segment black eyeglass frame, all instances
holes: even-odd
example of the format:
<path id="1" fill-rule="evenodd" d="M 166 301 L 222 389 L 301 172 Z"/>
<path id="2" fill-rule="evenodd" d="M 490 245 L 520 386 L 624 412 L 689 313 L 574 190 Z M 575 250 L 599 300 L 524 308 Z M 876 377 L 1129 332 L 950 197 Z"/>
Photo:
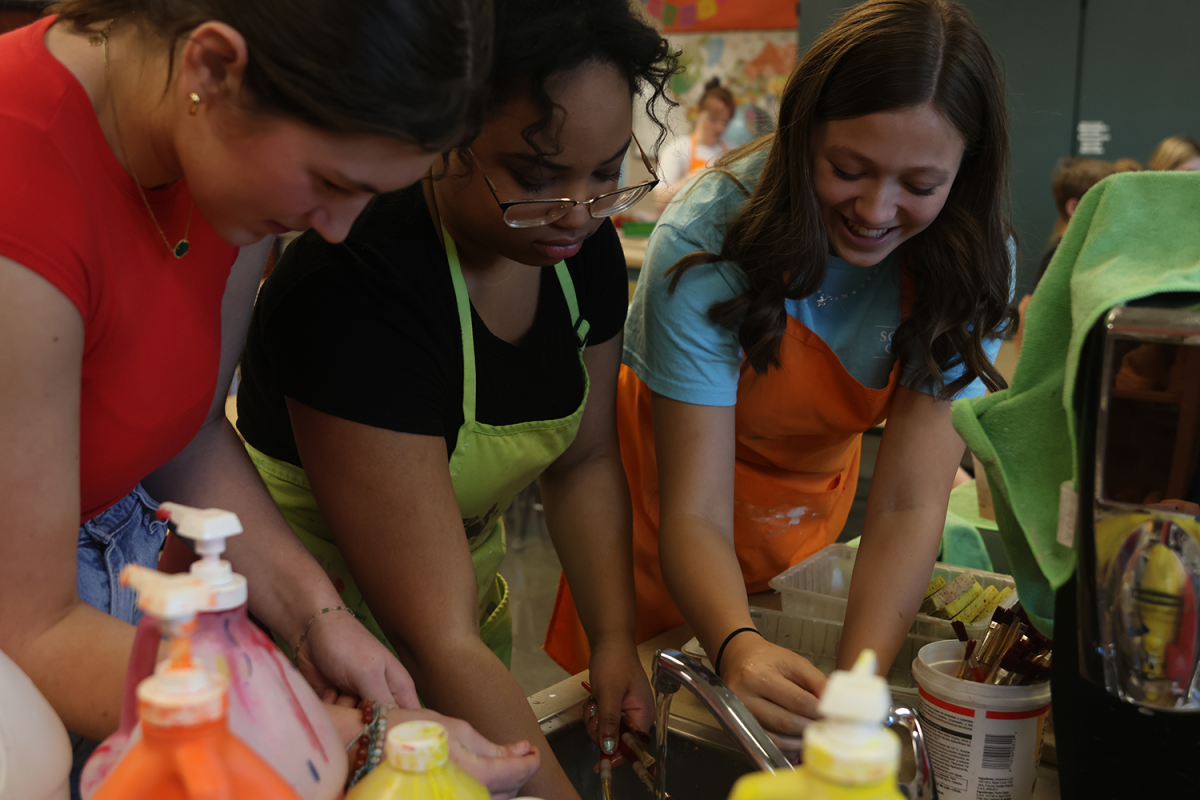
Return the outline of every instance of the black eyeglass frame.
<path id="1" fill-rule="evenodd" d="M 638 146 L 643 163 L 652 179 L 648 181 L 601 194 L 586 200 L 576 200 L 569 198 L 545 198 L 511 201 L 501 201 L 496 188 L 491 180 L 480 167 L 480 171 L 501 210 L 504 223 L 510 228 L 523 229 L 538 227 L 550 224 L 565 216 L 577 205 L 586 205 L 591 218 L 604 219 L 618 214 L 634 205 L 646 196 L 660 181 L 644 150 L 635 135 L 631 133 L 631 141 Z M 516 206 L 553 203 L 562 204 L 562 213 L 552 218 L 541 221 L 513 221 L 508 218 L 508 210 Z M 629 192 L 639 190 L 639 194 L 629 201 L 622 204 L 617 204 L 598 213 L 594 209 L 593 204 L 602 199 Z"/>

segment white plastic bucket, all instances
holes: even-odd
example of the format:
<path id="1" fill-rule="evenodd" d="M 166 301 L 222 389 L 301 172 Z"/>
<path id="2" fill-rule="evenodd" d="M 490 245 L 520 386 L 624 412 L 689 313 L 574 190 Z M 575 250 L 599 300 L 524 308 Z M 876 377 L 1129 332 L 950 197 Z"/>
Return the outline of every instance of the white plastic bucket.
<path id="1" fill-rule="evenodd" d="M 960 641 L 940 641 L 923 646 L 913 664 L 913 675 L 919 686 L 918 714 L 922 724 L 939 796 L 942 800 L 1031 800 L 1036 780 L 1036 772 L 1040 759 L 1046 716 L 1050 709 L 1050 682 L 1026 686 L 992 686 L 954 678 L 966 648 Z"/>

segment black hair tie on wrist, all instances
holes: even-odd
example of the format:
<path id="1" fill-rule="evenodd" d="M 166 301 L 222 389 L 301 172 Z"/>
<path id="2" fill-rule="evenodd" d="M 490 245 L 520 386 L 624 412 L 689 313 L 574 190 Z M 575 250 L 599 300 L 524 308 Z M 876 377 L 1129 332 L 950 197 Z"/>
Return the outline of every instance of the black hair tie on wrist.
<path id="1" fill-rule="evenodd" d="M 719 679 L 721 675 L 720 667 L 723 655 L 727 646 L 734 637 L 743 632 L 749 632 L 760 633 L 755 627 L 743 627 L 735 630 L 726 637 L 719 650 L 713 666 Z"/>

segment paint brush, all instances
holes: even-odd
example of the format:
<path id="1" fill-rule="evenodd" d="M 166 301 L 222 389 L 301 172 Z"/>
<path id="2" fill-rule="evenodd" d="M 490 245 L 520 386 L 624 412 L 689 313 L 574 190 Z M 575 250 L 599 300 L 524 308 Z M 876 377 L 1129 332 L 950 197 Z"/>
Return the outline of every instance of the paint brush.
<path id="1" fill-rule="evenodd" d="M 638 761 L 632 760 L 630 763 L 635 774 L 652 794 L 656 791 L 654 781 L 648 769 Z"/>
<path id="2" fill-rule="evenodd" d="M 971 657 L 975 650 L 977 645 L 977 640 L 968 640 L 965 646 L 964 655 L 962 660 L 955 675 L 956 679 L 965 679 L 969 668 L 969 664 Z"/>
<path id="3" fill-rule="evenodd" d="M 650 768 L 654 766 L 655 762 L 655 758 L 647 752 L 632 733 L 626 731 L 621 734 L 621 741 L 631 749 L 637 758 L 645 767 Z"/>
<path id="4" fill-rule="evenodd" d="M 602 757 L 600 761 L 600 766 L 599 770 L 601 781 L 603 800 L 612 800 L 612 770 L 611 759 L 607 757 Z"/>

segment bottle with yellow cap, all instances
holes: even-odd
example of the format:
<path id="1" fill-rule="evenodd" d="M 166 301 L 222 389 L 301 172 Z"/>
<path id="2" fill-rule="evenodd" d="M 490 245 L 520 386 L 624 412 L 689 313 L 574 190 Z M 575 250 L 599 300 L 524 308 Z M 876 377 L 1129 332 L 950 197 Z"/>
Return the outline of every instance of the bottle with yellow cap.
<path id="1" fill-rule="evenodd" d="M 793 772 L 753 773 L 743 776 L 735 785 L 729 800 L 904 800 L 897 784 L 901 742 L 884 725 L 889 713 L 890 693 L 885 680 L 876 674 L 877 660 L 874 651 L 864 650 L 850 671 L 833 672 L 818 705 L 822 719 L 809 725 L 804 734 L 803 765 Z"/>
<path id="2" fill-rule="evenodd" d="M 441 724 L 430 721 L 411 721 L 394 726 L 385 737 L 385 760 L 356 784 L 347 795 L 346 800 L 479 800 L 490 800 L 490 792 L 463 769 L 449 759 L 447 731 Z"/>

